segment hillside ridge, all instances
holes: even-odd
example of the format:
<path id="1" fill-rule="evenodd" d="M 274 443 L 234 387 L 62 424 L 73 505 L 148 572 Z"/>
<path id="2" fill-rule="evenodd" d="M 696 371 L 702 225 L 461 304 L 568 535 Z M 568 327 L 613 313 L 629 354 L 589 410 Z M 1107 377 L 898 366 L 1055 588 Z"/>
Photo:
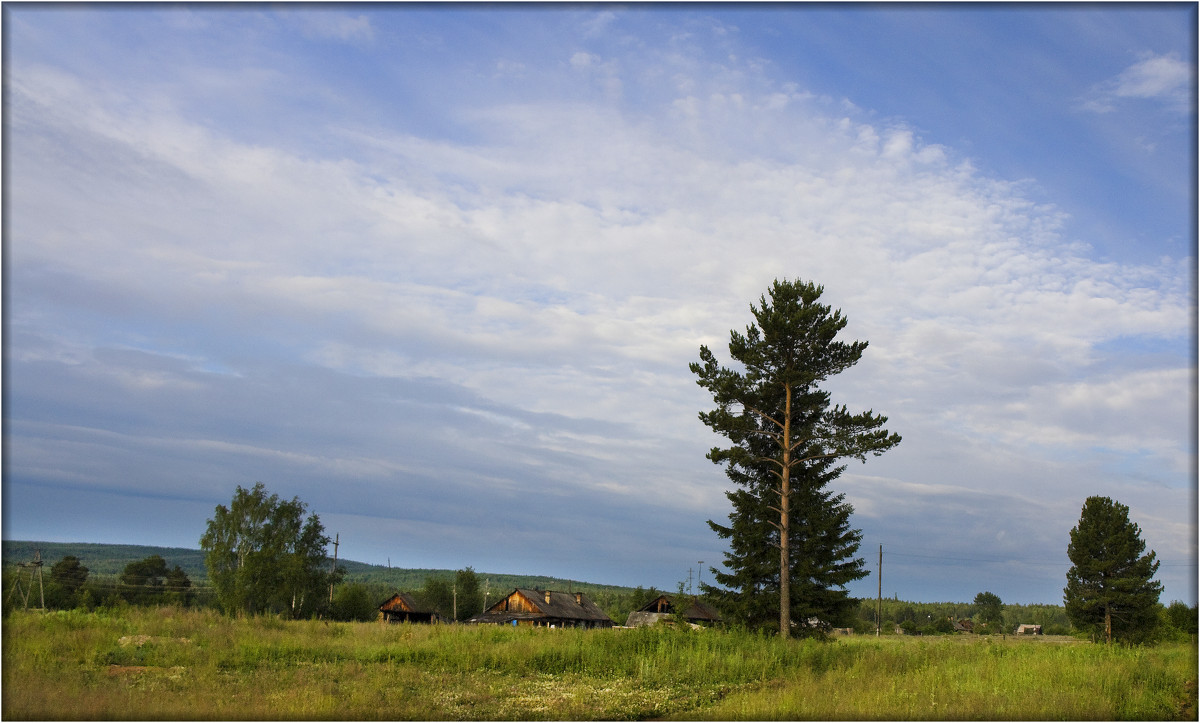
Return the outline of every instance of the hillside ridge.
<path id="1" fill-rule="evenodd" d="M 179 565 L 195 583 L 202 584 L 207 580 L 207 570 L 204 563 L 204 552 L 197 548 L 189 548 L 112 543 L 56 542 L 4 540 L 0 542 L 0 559 L 5 566 L 31 562 L 38 550 L 47 568 L 65 556 L 72 555 L 80 559 L 91 575 L 114 576 L 122 573 L 126 565 L 159 554 L 169 566 Z M 346 570 L 346 582 L 363 582 L 387 585 L 400 590 L 416 590 L 423 586 L 427 578 L 453 580 L 456 570 L 427 568 L 399 568 L 342 559 L 337 563 Z M 495 589 L 520 587 L 572 591 L 602 590 L 623 592 L 632 591 L 633 587 L 599 584 L 547 576 L 494 573 L 475 571 L 480 583 Z"/>

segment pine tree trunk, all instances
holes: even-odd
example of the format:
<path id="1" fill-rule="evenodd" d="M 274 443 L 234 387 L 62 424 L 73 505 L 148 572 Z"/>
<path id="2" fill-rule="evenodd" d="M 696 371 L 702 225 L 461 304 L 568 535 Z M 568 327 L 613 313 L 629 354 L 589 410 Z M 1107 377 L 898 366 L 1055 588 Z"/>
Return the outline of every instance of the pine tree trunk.
<path id="1" fill-rule="evenodd" d="M 1105 620 L 1106 642 L 1107 644 L 1111 644 L 1112 640 L 1112 628 L 1111 611 L 1109 605 L 1105 604 Z"/>
<path id="2" fill-rule="evenodd" d="M 790 520 L 790 473 L 791 441 L 790 434 L 792 391 L 791 385 L 785 385 L 785 404 L 783 436 L 783 453 L 781 477 L 780 522 L 780 635 L 785 638 L 790 636 L 791 623 L 790 616 L 790 544 L 789 536 Z"/>

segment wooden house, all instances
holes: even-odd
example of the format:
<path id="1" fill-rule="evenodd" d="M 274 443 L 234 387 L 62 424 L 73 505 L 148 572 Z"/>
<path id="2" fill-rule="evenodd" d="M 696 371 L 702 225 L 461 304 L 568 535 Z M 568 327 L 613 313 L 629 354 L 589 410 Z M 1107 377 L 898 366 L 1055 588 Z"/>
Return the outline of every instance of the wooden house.
<path id="1" fill-rule="evenodd" d="M 1034 635 L 1042 635 L 1042 625 L 1032 624 L 1020 624 L 1014 634 L 1021 635 L 1029 634 Z"/>
<path id="2" fill-rule="evenodd" d="M 670 619 L 676 612 L 676 604 L 674 599 L 666 595 L 661 595 L 638 610 L 631 613 L 626 623 L 626 627 L 635 627 L 653 625 L 664 619 Z M 680 599 L 686 604 L 682 611 L 686 620 L 694 625 L 720 622 L 721 618 L 715 609 L 694 597 Z"/>
<path id="3" fill-rule="evenodd" d="M 402 622 L 421 623 L 427 624 L 442 622 L 438 612 L 421 609 L 410 595 L 399 591 L 379 606 L 380 613 L 384 621 L 398 623 Z"/>
<path id="4" fill-rule="evenodd" d="M 518 626 L 604 628 L 612 627 L 614 623 L 604 612 L 582 593 L 573 593 L 517 588 L 482 613 L 469 619 L 468 623 L 500 624 Z"/>

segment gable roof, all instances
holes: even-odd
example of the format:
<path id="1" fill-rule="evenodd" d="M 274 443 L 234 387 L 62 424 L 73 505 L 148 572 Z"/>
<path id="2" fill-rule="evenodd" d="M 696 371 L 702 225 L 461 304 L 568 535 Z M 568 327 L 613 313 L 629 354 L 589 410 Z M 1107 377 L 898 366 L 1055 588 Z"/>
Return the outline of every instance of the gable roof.
<path id="1" fill-rule="evenodd" d="M 487 621 L 502 617 L 506 619 L 530 619 L 541 618 L 563 620 L 583 621 L 612 624 L 612 620 L 594 603 L 584 593 L 572 593 L 556 591 L 545 591 L 523 588 L 515 588 L 512 592 L 487 609 L 484 613 L 471 619 L 473 621 Z M 516 596 L 518 609 L 511 609 L 510 601 L 514 601 Z"/>
<path id="2" fill-rule="evenodd" d="M 422 609 L 408 593 L 398 592 L 378 606 L 378 610 L 393 612 L 426 613 L 431 613 L 434 611 Z"/>
<path id="3" fill-rule="evenodd" d="M 690 620 L 697 620 L 720 621 L 720 615 L 714 608 L 692 596 L 690 600 L 684 597 L 683 601 L 688 603 L 683 616 Z M 640 608 L 637 612 L 662 613 L 666 614 L 675 613 L 675 599 L 665 594 L 656 598 Z"/>

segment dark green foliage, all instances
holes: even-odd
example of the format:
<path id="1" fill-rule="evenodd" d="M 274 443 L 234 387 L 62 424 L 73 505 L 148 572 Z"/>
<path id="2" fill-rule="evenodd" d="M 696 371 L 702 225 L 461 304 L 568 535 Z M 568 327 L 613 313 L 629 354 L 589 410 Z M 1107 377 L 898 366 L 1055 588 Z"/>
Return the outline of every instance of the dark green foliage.
<path id="1" fill-rule="evenodd" d="M 205 554 L 201 549 L 154 546 L 99 543 L 68 543 L 4 540 L 1 544 L 5 563 L 31 560 L 36 550 L 40 551 L 43 558 L 48 560 L 69 556 L 76 557 L 87 566 L 92 576 L 119 576 L 128 564 L 156 554 L 171 562 L 180 565 L 192 580 L 202 580 L 207 573 L 204 561 Z"/>
<path id="2" fill-rule="evenodd" d="M 161 598 L 163 587 L 168 570 L 165 560 L 161 556 L 153 555 L 140 561 L 131 563 L 126 566 L 120 578 L 121 587 L 120 592 L 123 598 L 132 604 L 144 604 Z"/>
<path id="3" fill-rule="evenodd" d="M 948 617 L 931 617 L 927 619 L 926 630 L 928 634 L 949 634 L 954 632 L 953 622 Z"/>
<path id="4" fill-rule="evenodd" d="M 89 572 L 88 567 L 82 565 L 78 557 L 69 554 L 52 566 L 50 572 L 50 578 L 62 587 L 66 592 L 73 594 L 77 592 L 87 580 Z"/>
<path id="5" fill-rule="evenodd" d="M 190 605 L 194 599 L 191 581 L 188 575 L 179 565 L 175 565 L 166 575 L 164 601 L 170 603 L 176 603 L 184 605 Z"/>
<path id="6" fill-rule="evenodd" d="M 457 620 L 462 621 L 483 612 L 483 593 L 480 588 L 478 579 L 473 569 L 469 566 L 456 572 L 454 590 L 456 602 Z"/>
<path id="7" fill-rule="evenodd" d="M 998 627 L 1003 625 L 1002 602 L 998 596 L 990 592 L 985 591 L 977 594 L 974 600 L 974 612 L 973 617 L 976 622 Z"/>
<path id="8" fill-rule="evenodd" d="M 201 547 L 207 552 L 206 565 L 220 605 L 227 611 L 284 613 L 294 618 L 305 618 L 327 607 L 330 586 L 340 580 L 342 572 L 331 570 L 325 550 L 329 542 L 317 515 L 304 516 L 306 505 L 296 498 L 286 502 L 274 494 L 268 495 L 262 483 L 257 483 L 250 491 L 238 486 L 230 506 L 218 505 L 200 541 Z"/>
<path id="9" fill-rule="evenodd" d="M 181 567 L 176 565 L 172 568 L 167 568 L 167 562 L 159 555 L 152 555 L 142 560 L 127 564 L 119 579 L 118 592 L 122 598 L 131 604 L 144 605 L 177 604 L 187 605 L 192 601 L 191 581 Z"/>
<path id="10" fill-rule="evenodd" d="M 359 583 L 340 584 L 335 590 L 331 612 L 331 616 L 334 620 L 367 622 L 377 619 L 379 612 L 377 604 L 369 593 L 367 585 Z"/>
<path id="11" fill-rule="evenodd" d="M 1168 624 L 1180 633 L 1193 636 L 1197 635 L 1198 621 L 1198 611 L 1196 606 L 1189 607 L 1181 601 L 1175 600 L 1165 608 L 1165 616 Z"/>
<path id="12" fill-rule="evenodd" d="M 729 354 L 745 371 L 721 367 L 708 347 L 700 347 L 700 362 L 689 365 L 700 385 L 710 392 L 718 408 L 700 414 L 701 421 L 731 442 L 730 448 L 712 448 L 707 458 L 724 466 L 736 489 L 726 493 L 733 505 L 729 526 L 708 522 L 731 545 L 724 564 L 728 572 L 712 570 L 717 584 L 701 587 L 737 622 L 755 628 L 766 624 L 772 607 L 777 613 L 781 635 L 790 635 L 795 622 L 798 631 L 819 633 L 830 626 L 850 624 L 856 602 L 847 595 L 844 585 L 867 575 L 862 558 L 855 558 L 862 535 L 850 527 L 851 506 L 826 488 L 845 469 L 836 460 L 878 455 L 898 444 L 901 438 L 883 428 L 886 418 L 869 412 L 851 415 L 844 406 L 834 406 L 820 384 L 857 363 L 868 343 L 835 341 L 847 322 L 839 312 L 817 302 L 824 289 L 811 283 L 778 281 L 751 311 L 756 321 L 743 334 L 731 332 Z"/>
<path id="13" fill-rule="evenodd" d="M 68 609 L 76 607 L 79 603 L 81 589 L 87 581 L 89 573 L 89 569 L 81 564 L 79 558 L 68 554 L 50 568 L 49 576 L 45 581 L 45 602 L 48 609 Z"/>
<path id="14" fill-rule="evenodd" d="M 1071 530 L 1068 556 L 1072 565 L 1067 574 L 1067 585 L 1064 589 L 1064 603 L 1067 614 L 1076 628 L 1091 634 L 1094 639 L 1140 642 L 1152 636 L 1157 622 L 1157 607 L 1162 584 L 1152 579 L 1159 566 L 1153 551 L 1143 555 L 1145 547 L 1139 526 L 1129 520 L 1127 507 L 1106 497 L 1092 496 L 1085 501 L 1078 525 Z"/>
<path id="15" fill-rule="evenodd" d="M 432 577 L 426 579 L 425 584 L 415 595 L 417 601 L 423 608 L 437 612 L 443 619 L 450 620 L 454 619 L 454 609 L 455 605 L 453 584 L 443 579 Z"/>

